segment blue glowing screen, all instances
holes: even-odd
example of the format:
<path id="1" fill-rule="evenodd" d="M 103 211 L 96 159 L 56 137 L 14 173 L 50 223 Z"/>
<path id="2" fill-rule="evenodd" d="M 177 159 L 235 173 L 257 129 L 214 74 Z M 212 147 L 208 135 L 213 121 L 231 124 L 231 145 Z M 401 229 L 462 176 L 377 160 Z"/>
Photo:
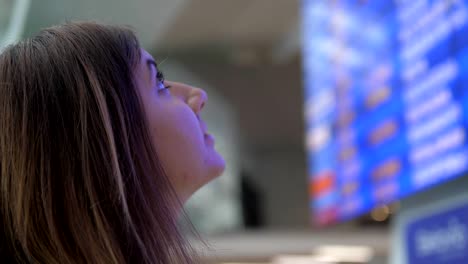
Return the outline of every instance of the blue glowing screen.
<path id="1" fill-rule="evenodd" d="M 311 204 L 315 222 L 320 225 L 349 220 L 366 212 L 378 205 L 386 204 L 449 179 L 463 175 L 468 169 L 468 145 L 466 141 L 468 122 L 468 1 L 446 0 L 406 0 L 332 1 L 302 0 L 303 63 L 304 69 L 306 130 Z"/>

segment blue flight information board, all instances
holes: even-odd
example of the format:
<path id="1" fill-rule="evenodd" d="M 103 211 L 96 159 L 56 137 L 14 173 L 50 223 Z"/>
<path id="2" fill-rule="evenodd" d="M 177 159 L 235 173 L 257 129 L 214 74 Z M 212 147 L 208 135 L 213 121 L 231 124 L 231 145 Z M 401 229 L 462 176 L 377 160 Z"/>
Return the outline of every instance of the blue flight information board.
<path id="1" fill-rule="evenodd" d="M 304 85 L 306 128 L 311 206 L 316 224 L 323 225 L 349 220 L 366 212 L 377 206 L 389 203 L 452 178 L 462 176 L 468 169 L 468 147 L 466 139 L 468 114 L 468 1 L 446 0 L 411 0 L 333 1 L 303 0 L 302 5 Z"/>

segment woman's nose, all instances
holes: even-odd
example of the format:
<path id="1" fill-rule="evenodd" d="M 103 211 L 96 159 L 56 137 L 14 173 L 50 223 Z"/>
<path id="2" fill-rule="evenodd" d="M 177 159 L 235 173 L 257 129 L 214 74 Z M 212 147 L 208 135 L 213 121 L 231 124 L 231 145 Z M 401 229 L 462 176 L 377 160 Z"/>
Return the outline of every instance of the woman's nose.
<path id="1" fill-rule="evenodd" d="M 173 82 L 168 81 L 165 83 L 171 86 L 171 94 L 183 100 L 198 116 L 206 103 L 208 99 L 207 93 L 202 89 L 191 86 L 183 83 Z"/>
<path id="2" fill-rule="evenodd" d="M 199 114 L 205 105 L 208 99 L 207 94 L 203 89 L 198 88 L 190 87 L 189 96 L 187 102 L 188 104 L 196 114 Z"/>

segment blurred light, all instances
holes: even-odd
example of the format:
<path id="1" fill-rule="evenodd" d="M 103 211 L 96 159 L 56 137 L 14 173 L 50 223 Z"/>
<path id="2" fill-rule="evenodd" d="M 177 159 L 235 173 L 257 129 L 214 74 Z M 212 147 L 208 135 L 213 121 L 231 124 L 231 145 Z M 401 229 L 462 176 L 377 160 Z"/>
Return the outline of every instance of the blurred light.
<path id="1" fill-rule="evenodd" d="M 335 9 L 332 14 L 331 21 L 333 28 L 337 31 L 341 32 L 348 31 L 352 30 L 356 26 L 355 19 L 353 19 L 349 13 L 343 10 L 339 9 Z"/>
<path id="2" fill-rule="evenodd" d="M 312 129 L 310 133 L 307 134 L 307 145 L 308 149 L 317 152 L 322 149 L 325 145 L 327 145 L 330 140 L 332 135 L 331 128 L 328 126 L 323 125 L 316 128 Z"/>
<path id="3" fill-rule="evenodd" d="M 0 6 L 7 9 L 7 12 L 0 12 L 0 16 L 8 16 L 6 18 L 2 17 L 1 22 L 5 21 L 8 23 L 5 25 L 0 25 L 0 51 L 6 46 L 18 40 L 21 36 L 24 30 L 25 25 L 31 1 L 32 0 L 19 0 L 13 1 L 1 1 Z"/>
<path id="4" fill-rule="evenodd" d="M 371 215 L 372 219 L 376 221 L 381 222 L 387 220 L 390 214 L 390 210 L 388 206 L 382 206 L 372 210 Z"/>
<path id="5" fill-rule="evenodd" d="M 316 255 L 305 256 L 297 255 L 280 255 L 276 257 L 275 257 L 271 263 L 274 264 L 337 264 L 338 260 L 330 256 Z"/>
<path id="6" fill-rule="evenodd" d="M 222 264 L 266 264 L 263 262 L 221 262 L 223 263 L 219 263 Z"/>
<path id="7" fill-rule="evenodd" d="M 371 247 L 365 246 L 357 246 L 335 245 L 326 245 L 324 246 L 320 246 L 315 249 L 313 253 L 320 256 L 327 256 L 333 259 L 337 262 L 344 262 L 363 263 L 367 263 L 372 259 L 374 255 L 374 251 Z"/>
<path id="8" fill-rule="evenodd" d="M 330 114 L 336 106 L 336 99 L 333 93 L 333 90 L 327 88 L 320 92 L 307 102 L 306 107 L 306 117 L 310 120 L 319 120 Z"/>
<path id="9" fill-rule="evenodd" d="M 307 5 L 305 6 L 304 11 L 304 17 L 307 17 L 312 19 L 315 21 L 319 21 L 323 19 L 327 19 L 329 14 L 329 10 L 327 6 L 323 3 L 321 2 L 317 2 L 309 1 Z"/>

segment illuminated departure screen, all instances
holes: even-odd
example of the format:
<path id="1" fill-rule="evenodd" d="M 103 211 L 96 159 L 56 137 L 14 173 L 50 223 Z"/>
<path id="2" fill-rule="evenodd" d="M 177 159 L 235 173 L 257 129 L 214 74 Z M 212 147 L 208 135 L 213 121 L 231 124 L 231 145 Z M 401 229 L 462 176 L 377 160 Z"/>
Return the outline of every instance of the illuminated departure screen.
<path id="1" fill-rule="evenodd" d="M 466 139 L 468 112 L 468 20 L 467 1 L 395 0 L 349 1 L 332 1 L 302 0 L 306 132 L 309 170 L 310 197 L 315 223 L 322 225 L 348 220 L 360 215 L 379 205 L 386 204 L 449 179 L 463 175 L 467 170 L 467 144 Z"/>

